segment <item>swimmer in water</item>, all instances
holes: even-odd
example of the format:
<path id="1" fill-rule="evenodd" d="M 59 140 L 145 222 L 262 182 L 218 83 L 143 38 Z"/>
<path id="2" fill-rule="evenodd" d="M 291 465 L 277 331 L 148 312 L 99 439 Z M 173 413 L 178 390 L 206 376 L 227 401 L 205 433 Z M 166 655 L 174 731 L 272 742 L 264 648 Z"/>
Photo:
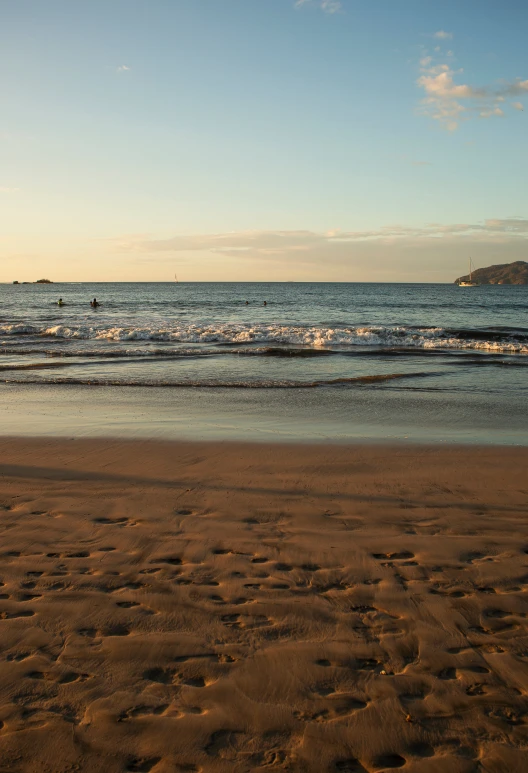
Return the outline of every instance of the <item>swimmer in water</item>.
<path id="1" fill-rule="evenodd" d="M 267 301 L 264 301 L 263 305 L 266 306 L 267 306 Z"/>
<path id="2" fill-rule="evenodd" d="M 93 300 L 93 301 L 90 302 L 90 304 L 92 308 L 96 308 L 100 306 L 100 305 L 99 301 L 98 303 L 95 297 Z"/>
<path id="3" fill-rule="evenodd" d="M 60 306 L 64 305 L 63 299 L 61 297 L 58 302 L 59 307 Z"/>
<path id="4" fill-rule="evenodd" d="M 249 301 L 246 300 L 245 305 L 249 305 Z"/>

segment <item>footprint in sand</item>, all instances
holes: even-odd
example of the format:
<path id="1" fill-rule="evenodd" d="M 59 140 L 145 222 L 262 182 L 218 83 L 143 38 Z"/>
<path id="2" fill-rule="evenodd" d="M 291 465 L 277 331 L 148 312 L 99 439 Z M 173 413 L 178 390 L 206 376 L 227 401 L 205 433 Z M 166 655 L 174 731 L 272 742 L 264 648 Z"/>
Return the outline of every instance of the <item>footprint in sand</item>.
<path id="1" fill-rule="evenodd" d="M 214 683 L 217 680 L 200 674 L 186 675 L 171 668 L 152 668 L 144 672 L 143 679 L 165 685 L 172 685 L 189 687 L 201 689 Z M 190 658 L 184 658 L 185 661 Z"/>
<path id="2" fill-rule="evenodd" d="M 406 764 L 406 760 L 398 754 L 384 754 L 377 757 L 373 760 L 373 765 L 375 771 L 387 769 L 394 769 L 402 767 Z"/>
<path id="3" fill-rule="evenodd" d="M 491 706 L 484 709 L 484 714 L 491 719 L 513 726 L 521 725 L 524 724 L 527 713 L 513 707 L 502 706 Z"/>
<path id="4" fill-rule="evenodd" d="M 126 625 L 117 624 L 107 628 L 99 630 L 92 628 L 81 628 L 77 630 L 77 634 L 82 637 L 92 641 L 99 640 L 98 644 L 102 638 L 111 637 L 124 637 L 130 635 L 130 630 Z"/>
<path id="5" fill-rule="evenodd" d="M 446 667 L 440 671 L 436 674 L 437 678 L 444 681 L 453 680 L 457 679 L 457 672 L 455 668 L 451 667 Z"/>
<path id="6" fill-rule="evenodd" d="M 6 661 L 11 662 L 20 662 L 32 657 L 33 657 L 33 653 L 27 652 L 20 653 L 11 653 L 6 656 Z"/>
<path id="7" fill-rule="evenodd" d="M 144 679 L 161 684 L 172 684 L 176 670 L 174 669 L 166 669 L 155 667 L 148 670 L 144 672 L 143 677 Z"/>
<path id="8" fill-rule="evenodd" d="M 134 758 L 130 759 L 127 765 L 126 769 L 127 773 L 150 773 L 157 764 L 161 761 L 161 757 L 154 757 L 150 758 Z"/>
<path id="9" fill-rule="evenodd" d="M 411 756 L 423 758 L 429 758 L 435 756 L 435 752 L 434 747 L 429 744 L 425 742 L 418 742 L 409 747 L 408 751 Z"/>
<path id="10" fill-rule="evenodd" d="M 0 612 L 0 620 L 7 620 L 12 619 L 32 617 L 37 613 L 31 610 L 26 610 L 24 611 L 10 611 L 12 612 L 6 611 Z"/>
<path id="11" fill-rule="evenodd" d="M 323 594 L 333 591 L 343 592 L 349 590 L 354 587 L 354 585 L 345 581 L 341 580 L 336 580 L 321 584 L 317 583 L 315 586 L 316 591 Z"/>
<path id="12" fill-rule="evenodd" d="M 272 621 L 264 615 L 244 616 L 236 614 L 224 615 L 221 619 L 224 625 L 231 628 L 250 630 L 274 625 Z"/>
<path id="13" fill-rule="evenodd" d="M 347 717 L 362 709 L 366 708 L 367 702 L 350 695 L 335 693 L 327 694 L 325 705 L 313 712 L 296 712 L 294 715 L 299 719 L 303 721 L 325 722 L 329 722 Z"/>
<path id="14" fill-rule="evenodd" d="M 155 706 L 150 706 L 142 704 L 131 708 L 119 715 L 117 722 L 122 722 L 139 717 L 158 716 L 163 715 L 169 707 L 169 704 L 163 704 Z"/>
<path id="15" fill-rule="evenodd" d="M 93 520 L 94 523 L 99 525 L 124 526 L 134 526 L 138 525 L 138 521 L 132 521 L 128 518 L 124 517 L 114 519 L 105 517 L 100 517 Z"/>
<path id="16" fill-rule="evenodd" d="M 135 610 L 145 616 L 151 616 L 158 613 L 150 609 L 135 601 L 125 600 L 127 601 L 116 602 L 116 606 L 123 609 L 132 609 L 139 608 Z"/>
<path id="17" fill-rule="evenodd" d="M 178 683 L 184 686 L 192 687 L 197 688 L 203 688 L 212 683 L 215 680 L 207 680 L 204 676 L 189 677 L 185 677 L 181 674 L 177 674 L 177 679 Z"/>
<path id="18" fill-rule="evenodd" d="M 70 553 L 60 555 L 63 558 L 87 558 L 91 556 L 90 552 L 86 551 L 80 551 L 76 552 Z"/>
<path id="19" fill-rule="evenodd" d="M 465 691 L 468 696 L 479 696 L 487 693 L 488 689 L 486 685 L 482 683 L 478 683 L 468 686 Z"/>
<path id="20" fill-rule="evenodd" d="M 254 602 L 254 599 L 242 597 L 238 597 L 234 599 L 229 600 L 222 597 L 218 595 L 210 595 L 209 600 L 218 605 L 243 605 Z"/>
<path id="21" fill-rule="evenodd" d="M 484 562 L 491 562 L 497 560 L 493 555 L 480 551 L 471 551 L 460 556 L 460 561 L 469 564 Z"/>
<path id="22" fill-rule="evenodd" d="M 502 619 L 511 616 L 511 613 L 505 611 L 497 608 L 491 608 L 484 610 L 483 615 L 488 618 L 495 619 Z"/>
<path id="23" fill-rule="evenodd" d="M 438 583 L 436 583 L 429 589 L 429 593 L 433 595 L 438 595 L 446 597 L 457 598 L 463 598 L 471 594 L 467 592 L 460 589 L 454 589 L 450 590 Z"/>
<path id="24" fill-rule="evenodd" d="M 336 773 L 369 773 L 361 764 L 356 758 L 348 758 L 346 759 L 340 759 L 335 761 L 334 765 L 334 769 Z"/>
<path id="25" fill-rule="evenodd" d="M 393 615 L 368 605 L 361 605 L 350 608 L 350 612 L 353 617 L 351 622 L 353 630 L 357 631 L 361 634 L 372 640 L 379 640 L 379 637 L 390 635 L 397 636 L 401 636 L 404 632 L 400 626 L 395 622 L 400 619 L 398 615 Z"/>
<path id="26" fill-rule="evenodd" d="M 160 563 L 165 564 L 172 566 L 181 566 L 183 562 L 181 557 L 173 556 L 168 556 L 164 557 L 161 557 L 153 559 L 149 562 L 152 564 Z"/>
<path id="27" fill-rule="evenodd" d="M 373 553 L 371 556 L 377 560 L 387 560 L 391 561 L 398 560 L 405 560 L 414 559 L 415 556 L 412 552 L 404 550 L 404 551 L 381 553 Z"/>
<path id="28" fill-rule="evenodd" d="M 411 704 L 417 701 L 421 701 L 425 699 L 430 692 L 430 688 L 425 685 L 421 686 L 416 686 L 412 688 L 412 692 L 403 693 L 399 695 L 399 700 L 405 707 L 407 704 Z"/>
<path id="29" fill-rule="evenodd" d="M 90 678 L 90 674 L 81 674 L 74 672 L 57 673 L 51 672 L 32 671 L 25 675 L 31 679 L 57 683 L 60 684 L 69 684 L 75 682 L 84 682 Z"/>

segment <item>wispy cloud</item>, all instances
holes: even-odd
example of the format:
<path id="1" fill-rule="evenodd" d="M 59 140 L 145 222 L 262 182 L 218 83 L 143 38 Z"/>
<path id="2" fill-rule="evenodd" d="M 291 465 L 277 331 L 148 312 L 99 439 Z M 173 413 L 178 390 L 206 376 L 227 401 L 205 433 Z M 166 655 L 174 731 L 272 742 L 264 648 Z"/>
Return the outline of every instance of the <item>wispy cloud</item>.
<path id="1" fill-rule="evenodd" d="M 123 72 L 130 71 L 131 68 L 128 66 L 124 64 L 120 65 L 116 68 L 116 71 L 120 73 Z"/>
<path id="2" fill-rule="evenodd" d="M 477 264 L 486 265 L 523 259 L 528 243 L 528 218 L 489 219 L 483 223 L 427 224 L 420 228 L 396 224 L 370 230 L 313 232 L 308 230 L 288 231 L 245 231 L 225 233 L 180 235 L 164 239 L 138 234 L 127 235 L 104 241 L 106 250 L 110 247 L 131 255 L 131 260 L 139 263 L 187 261 L 190 267 L 215 258 L 224 266 L 237 264 L 238 276 L 245 266 L 260 266 L 265 273 L 271 264 L 275 275 L 296 266 L 305 266 L 320 273 L 322 278 L 331 276 L 341 280 L 346 276 L 365 279 L 378 274 L 395 278 L 408 274 L 410 281 L 425 273 L 450 282 L 462 272 L 461 266 L 466 266 L 467 254 L 472 254 Z M 428 268 L 424 269 L 423 255 L 428 254 Z"/>
<path id="3" fill-rule="evenodd" d="M 332 14 L 336 13 L 342 10 L 342 4 L 341 0 L 296 0 L 295 4 L 295 8 L 301 8 L 305 6 L 311 5 L 318 6 L 322 10 L 327 13 Z"/>
<path id="4" fill-rule="evenodd" d="M 19 192 L 20 189 L 17 187 L 12 187 L 0 186 L 0 194 L 9 194 Z"/>
<path id="5" fill-rule="evenodd" d="M 520 111 L 524 111 L 524 107 L 522 103 L 520 102 L 513 102 L 512 105 L 514 108 L 515 109 Z"/>
<path id="6" fill-rule="evenodd" d="M 461 122 L 475 116 L 482 118 L 499 117 L 504 115 L 503 104 L 506 98 L 528 92 L 528 80 L 501 81 L 496 85 L 474 86 L 461 82 L 463 69 L 454 70 L 450 63 L 442 62 L 425 52 L 420 61 L 421 74 L 416 83 L 425 92 L 425 96 L 421 101 L 421 112 L 437 121 L 448 131 L 455 131 Z M 523 110 L 522 104 L 518 102 L 512 105 L 517 109 Z M 453 51 L 448 51 L 444 56 L 450 59 L 453 55 Z"/>
<path id="7" fill-rule="evenodd" d="M 420 227 L 414 227 L 397 224 L 369 230 L 350 231 L 332 230 L 325 233 L 320 233 L 307 230 L 247 231 L 207 234 L 180 235 L 166 239 L 150 239 L 144 234 L 133 234 L 109 239 L 119 250 L 145 252 L 184 252 L 188 251 L 229 252 L 257 251 L 262 254 L 268 254 L 301 251 L 315 247 L 324 247 L 362 242 L 390 243 L 403 240 L 436 241 L 440 239 L 460 238 L 464 240 L 514 238 L 523 242 L 528 240 L 528 219 L 518 218 L 497 218 L 478 223 L 458 223 L 452 224 L 430 223 Z"/>
<path id="8" fill-rule="evenodd" d="M 433 37 L 437 39 L 444 40 L 452 39 L 453 37 L 453 33 L 444 31 L 445 30 L 439 30 L 433 34 Z"/>

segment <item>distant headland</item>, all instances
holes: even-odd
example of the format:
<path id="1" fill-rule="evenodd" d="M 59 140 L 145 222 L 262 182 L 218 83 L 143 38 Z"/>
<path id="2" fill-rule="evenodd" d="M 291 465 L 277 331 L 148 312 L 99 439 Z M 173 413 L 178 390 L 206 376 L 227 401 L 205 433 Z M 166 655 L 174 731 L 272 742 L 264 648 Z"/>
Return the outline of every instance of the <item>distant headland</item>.
<path id="1" fill-rule="evenodd" d="M 39 279 L 32 283 L 43 284 L 49 284 L 53 283 L 53 281 L 48 279 Z M 14 283 L 12 284 L 16 285 L 20 284 L 19 280 L 16 280 L 12 282 Z M 22 284 L 30 284 L 30 282 L 22 282 Z"/>
<path id="2" fill-rule="evenodd" d="M 528 284 L 528 263 L 524 261 L 517 261 L 507 264 L 502 264 L 490 266 L 491 267 L 477 269 L 472 272 L 472 280 L 479 285 L 493 285 L 497 284 L 504 285 L 524 285 Z M 469 275 L 459 277 L 455 281 L 455 285 L 462 281 L 469 281 Z"/>

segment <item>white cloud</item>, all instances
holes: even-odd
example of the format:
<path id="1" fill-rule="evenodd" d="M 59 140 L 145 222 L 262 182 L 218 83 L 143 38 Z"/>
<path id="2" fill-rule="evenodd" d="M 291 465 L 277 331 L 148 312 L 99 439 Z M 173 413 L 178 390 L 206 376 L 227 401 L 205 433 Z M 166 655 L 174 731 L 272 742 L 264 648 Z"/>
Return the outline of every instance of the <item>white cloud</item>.
<path id="1" fill-rule="evenodd" d="M 0 193 L 7 194 L 18 192 L 20 189 L 16 187 L 10 187 L 0 186 Z"/>
<path id="2" fill-rule="evenodd" d="M 131 68 L 128 66 L 123 64 L 123 65 L 118 66 L 116 69 L 117 72 L 123 72 L 130 71 Z"/>
<path id="3" fill-rule="evenodd" d="M 487 108 L 482 110 L 479 114 L 480 117 L 485 118 L 495 116 L 504 116 L 504 111 L 496 105 L 494 108 Z"/>
<path id="4" fill-rule="evenodd" d="M 304 271 L 315 272 L 322 279 L 334 278 L 338 281 L 358 279 L 369 281 L 382 274 L 387 280 L 397 280 L 407 274 L 411 282 L 433 274 L 440 281 L 452 281 L 464 271 L 470 253 L 478 266 L 524 259 L 528 242 L 528 218 L 496 218 L 479 223 L 427 224 L 419 228 L 396 224 L 370 230 L 356 231 L 330 230 L 324 233 L 309 231 L 245 231 L 225 233 L 179 235 L 165 240 L 138 234 L 127 235 L 104 241 L 106 251 L 109 246 L 128 254 L 127 262 L 154 265 L 185 263 L 201 277 L 199 266 L 206 266 L 210 277 L 215 265 L 221 266 L 224 278 L 227 270 L 237 277 L 243 276 L 254 277 L 256 272 L 264 277 L 305 276 Z M 428 260 L 424 268 L 424 254 Z"/>
<path id="5" fill-rule="evenodd" d="M 445 30 L 439 30 L 433 34 L 433 37 L 438 39 L 445 40 L 452 39 L 453 37 L 453 33 L 444 31 Z"/>
<path id="6" fill-rule="evenodd" d="M 289 231 L 245 231 L 210 234 L 197 234 L 181 235 L 166 239 L 153 239 L 144 234 L 135 234 L 109 239 L 119 250 L 138 252 L 171 252 L 204 251 L 216 253 L 243 254 L 248 251 L 271 255 L 305 251 L 316 248 L 327 248 L 337 245 L 349 245 L 361 242 L 389 243 L 411 241 L 415 243 L 433 242 L 455 238 L 465 240 L 496 240 L 507 236 L 521 242 L 528 242 L 528 219 L 519 218 L 487 219 L 482 223 L 458 223 L 452 224 L 430 223 L 420 227 L 412 227 L 399 224 L 389 225 L 377 229 L 353 231 L 330 230 L 323 234 L 307 230 Z"/>
<path id="7" fill-rule="evenodd" d="M 420 60 L 421 74 L 416 83 L 425 92 L 425 96 L 421 101 L 421 112 L 437 121 L 448 131 L 455 131 L 462 120 L 466 120 L 475 115 L 481 118 L 502 117 L 505 113 L 500 105 L 505 102 L 506 96 L 512 96 L 528 92 L 528 80 L 502 81 L 498 85 L 477 87 L 464 83 L 456 83 L 464 70 L 454 70 L 451 65 L 444 62 L 436 62 L 425 51 Z M 523 109 L 517 107 L 518 103 L 514 103 L 515 109 Z M 448 52 L 446 56 L 452 56 L 452 52 Z"/>
<path id="8" fill-rule="evenodd" d="M 311 5 L 316 5 L 322 10 L 327 13 L 332 14 L 336 13 L 342 10 L 342 5 L 341 0 L 296 0 L 295 4 L 295 8 L 300 8 L 304 6 Z"/>
<path id="9" fill-rule="evenodd" d="M 524 107 L 522 103 L 520 102 L 515 102 L 511 104 L 515 109 L 520 111 L 524 111 Z"/>

